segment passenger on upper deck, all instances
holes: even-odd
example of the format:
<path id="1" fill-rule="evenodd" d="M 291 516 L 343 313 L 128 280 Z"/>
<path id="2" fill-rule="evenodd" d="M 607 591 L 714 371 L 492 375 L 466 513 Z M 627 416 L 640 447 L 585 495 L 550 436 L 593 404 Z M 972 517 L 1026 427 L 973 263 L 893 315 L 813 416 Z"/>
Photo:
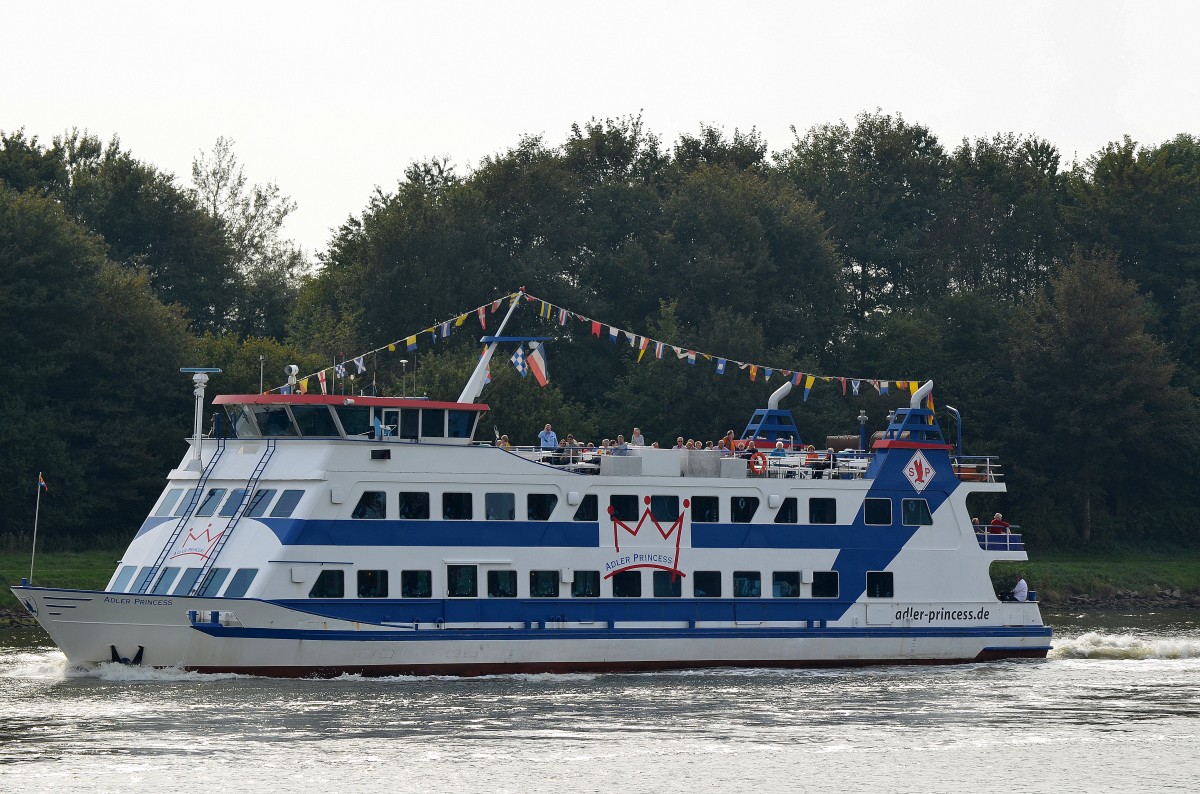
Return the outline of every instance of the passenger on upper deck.
<path id="1" fill-rule="evenodd" d="M 552 428 L 551 424 L 547 423 L 542 431 L 538 436 L 540 444 L 541 450 L 554 450 L 558 448 L 558 439 Z"/>
<path id="2" fill-rule="evenodd" d="M 771 451 L 770 456 L 775 457 L 784 457 L 787 453 L 785 449 L 782 441 L 776 441 L 775 448 Z"/>
<path id="3" fill-rule="evenodd" d="M 507 450 L 511 448 L 511 445 L 508 437 L 506 434 L 501 436 L 497 444 L 499 448 Z"/>
<path id="4" fill-rule="evenodd" d="M 1010 523 L 1003 520 L 1002 513 L 996 512 L 988 529 L 989 534 L 1007 534 L 1009 531 Z"/>
<path id="5" fill-rule="evenodd" d="M 684 438 L 681 436 L 677 438 L 678 439 L 673 449 L 685 449 L 685 443 Z"/>
<path id="6" fill-rule="evenodd" d="M 645 446 L 646 442 L 644 437 L 638 427 L 634 427 L 629 444 L 636 446 Z"/>

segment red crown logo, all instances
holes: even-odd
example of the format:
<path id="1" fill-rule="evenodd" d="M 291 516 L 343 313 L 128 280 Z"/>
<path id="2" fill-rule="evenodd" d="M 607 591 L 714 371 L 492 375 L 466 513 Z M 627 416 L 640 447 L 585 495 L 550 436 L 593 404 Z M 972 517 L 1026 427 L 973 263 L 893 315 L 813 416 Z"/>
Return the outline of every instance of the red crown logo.
<path id="1" fill-rule="evenodd" d="M 175 559 L 183 556 L 194 555 L 206 560 L 213 547 L 217 543 L 224 533 L 224 529 L 214 535 L 210 532 L 212 525 L 211 523 L 197 535 L 194 529 L 190 528 L 179 552 L 171 555 L 170 559 Z"/>
<path id="2" fill-rule="evenodd" d="M 620 559 L 620 564 L 611 567 L 605 575 L 606 579 L 622 571 L 639 568 L 647 568 L 671 571 L 673 581 L 675 576 L 685 576 L 678 566 L 683 524 L 691 500 L 683 499 L 683 511 L 666 526 L 655 516 L 649 507 L 652 498 L 645 496 L 643 502 L 647 505 L 634 527 L 615 517 L 615 508 L 610 505 L 607 509 L 613 524 L 614 550 L 621 553 L 621 530 L 636 538 L 647 526 L 652 526 L 664 543 L 659 543 L 652 531 L 644 538 L 649 542 L 636 548 L 643 549 Z M 657 553 L 646 548 L 653 545 L 663 546 L 663 553 Z M 671 542 L 673 536 L 673 548 Z"/>

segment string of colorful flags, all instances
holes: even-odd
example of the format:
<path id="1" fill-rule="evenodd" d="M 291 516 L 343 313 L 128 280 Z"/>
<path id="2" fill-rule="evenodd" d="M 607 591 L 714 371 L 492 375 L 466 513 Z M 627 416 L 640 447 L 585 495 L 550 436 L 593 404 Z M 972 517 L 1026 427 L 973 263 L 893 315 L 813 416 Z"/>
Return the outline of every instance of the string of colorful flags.
<path id="1" fill-rule="evenodd" d="M 638 364 L 648 355 L 661 360 L 672 355 L 694 366 L 701 360 L 713 363 L 716 374 L 722 376 L 735 371 L 746 371 L 751 381 L 769 382 L 774 376 L 790 379 L 793 385 L 802 387 L 804 400 L 808 399 L 811 389 L 818 383 L 839 384 L 843 395 L 859 396 L 868 386 L 881 395 L 890 395 L 894 387 L 900 393 L 915 393 L 921 384 L 917 379 L 881 379 L 811 373 L 786 368 L 736 360 L 654 339 L 587 316 L 529 294 L 521 290 L 434 324 L 420 331 L 298 379 L 299 388 L 308 393 L 310 380 L 316 379 L 322 393 L 330 393 L 338 378 L 345 380 L 351 365 L 355 368 L 355 375 L 366 373 L 366 358 L 381 352 L 414 351 L 424 342 L 431 344 L 446 338 L 459 329 L 474 315 L 483 330 L 487 329 L 488 317 L 506 305 L 511 306 L 523 297 L 527 302 L 538 304 L 538 317 L 565 327 L 573 320 L 586 325 L 592 337 L 605 338 L 615 344 L 624 338 L 637 353 Z M 540 385 L 545 386 L 549 381 L 543 348 L 531 343 L 528 353 L 521 346 L 509 360 L 522 375 L 533 374 Z"/>

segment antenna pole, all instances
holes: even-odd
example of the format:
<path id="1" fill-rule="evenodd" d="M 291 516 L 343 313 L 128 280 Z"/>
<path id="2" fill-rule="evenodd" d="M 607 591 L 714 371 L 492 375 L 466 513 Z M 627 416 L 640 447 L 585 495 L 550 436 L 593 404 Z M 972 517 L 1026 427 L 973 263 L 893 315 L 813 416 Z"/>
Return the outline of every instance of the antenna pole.
<path id="1" fill-rule="evenodd" d="M 35 520 L 33 530 L 33 539 L 31 553 L 31 558 L 29 582 L 32 586 L 34 571 L 34 564 L 36 552 L 36 545 L 40 512 L 40 497 L 43 487 L 43 477 L 39 470 L 38 481 L 35 487 L 37 492 L 35 511 Z"/>

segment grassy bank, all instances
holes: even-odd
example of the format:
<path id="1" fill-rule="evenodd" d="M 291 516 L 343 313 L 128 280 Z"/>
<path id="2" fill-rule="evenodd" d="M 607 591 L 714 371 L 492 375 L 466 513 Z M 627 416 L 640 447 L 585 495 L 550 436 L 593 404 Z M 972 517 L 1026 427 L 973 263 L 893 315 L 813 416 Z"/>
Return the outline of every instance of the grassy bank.
<path id="1" fill-rule="evenodd" d="M 124 551 L 123 548 L 91 550 L 79 552 L 47 552 L 38 554 L 35 563 L 34 584 L 40 586 L 85 589 L 99 589 L 106 585 Z M 18 584 L 23 577 L 28 577 L 30 572 L 30 557 L 28 552 L 0 552 L 0 580 L 7 584 Z M 18 609 L 19 604 L 6 587 L 0 589 L 0 609 Z"/>

